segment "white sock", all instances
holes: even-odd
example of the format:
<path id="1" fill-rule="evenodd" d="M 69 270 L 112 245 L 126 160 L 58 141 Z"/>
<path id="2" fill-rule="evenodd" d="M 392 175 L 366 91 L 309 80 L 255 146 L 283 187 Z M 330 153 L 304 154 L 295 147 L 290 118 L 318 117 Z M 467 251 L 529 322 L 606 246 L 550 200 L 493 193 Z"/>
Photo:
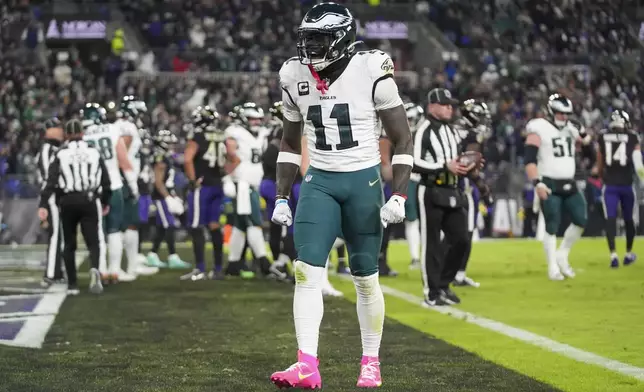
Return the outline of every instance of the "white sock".
<path id="1" fill-rule="evenodd" d="M 556 235 L 553 235 L 546 233 L 543 239 L 543 244 L 547 259 L 548 265 L 556 265 L 557 240 Z"/>
<path id="2" fill-rule="evenodd" d="M 244 248 L 245 242 L 245 237 L 243 232 L 237 228 L 233 227 L 230 238 L 229 245 L 228 260 L 233 262 L 240 261 L 242 256 L 242 252 Z"/>
<path id="3" fill-rule="evenodd" d="M 572 247 L 581 237 L 583 233 L 583 228 L 573 224 L 570 224 L 566 230 L 562 241 L 560 245 L 559 250 L 567 257 Z"/>
<path id="4" fill-rule="evenodd" d="M 108 248 L 109 251 L 108 258 L 109 269 L 110 273 L 118 273 L 121 269 L 121 262 L 123 250 L 123 233 L 118 232 L 116 233 L 112 233 L 107 235 Z"/>
<path id="5" fill-rule="evenodd" d="M 323 317 L 324 309 L 322 291 L 322 283 L 326 268 L 317 267 L 309 265 L 299 260 L 295 260 L 294 266 L 296 281 L 293 304 L 293 310 L 295 327 L 299 351 L 317 357 L 320 325 Z"/>
<path id="6" fill-rule="evenodd" d="M 274 261 L 273 264 L 276 267 L 281 267 L 287 265 L 290 260 L 290 259 L 286 254 L 282 253 L 280 253 L 277 260 Z"/>
<path id="7" fill-rule="evenodd" d="M 412 221 L 405 221 L 405 236 L 408 243 L 409 250 L 410 254 L 412 260 L 419 260 L 420 256 L 420 234 L 419 219 Z"/>
<path id="8" fill-rule="evenodd" d="M 329 269 L 331 266 L 330 260 L 331 259 L 327 258 L 326 263 L 324 270 L 325 270 L 324 273 L 322 280 L 323 287 L 324 286 L 328 286 L 330 285 L 329 276 L 329 272 L 328 274 Z"/>
<path id="9" fill-rule="evenodd" d="M 356 288 L 357 298 L 356 306 L 360 327 L 363 352 L 363 356 L 378 357 L 383 331 L 385 312 L 385 306 L 384 297 L 379 282 L 379 277 L 377 273 L 370 276 L 364 277 L 353 276 L 354 284 Z"/>
<path id="10" fill-rule="evenodd" d="M 249 246 L 255 255 L 256 258 L 266 257 L 266 246 L 262 230 L 259 226 L 253 226 L 248 228 L 246 233 L 248 241 Z"/>
<path id="11" fill-rule="evenodd" d="M 338 237 L 337 237 L 333 245 L 333 249 L 335 249 L 341 246 L 345 245 L 345 241 L 342 238 Z"/>
<path id="12" fill-rule="evenodd" d="M 465 271 L 460 271 L 460 270 L 456 273 L 455 278 L 455 280 L 460 282 L 464 280 L 466 276 L 466 275 Z"/>
<path id="13" fill-rule="evenodd" d="M 139 235 L 138 230 L 129 229 L 124 232 L 123 240 L 125 251 L 128 262 L 128 272 L 136 272 L 138 253 L 138 247 Z"/>

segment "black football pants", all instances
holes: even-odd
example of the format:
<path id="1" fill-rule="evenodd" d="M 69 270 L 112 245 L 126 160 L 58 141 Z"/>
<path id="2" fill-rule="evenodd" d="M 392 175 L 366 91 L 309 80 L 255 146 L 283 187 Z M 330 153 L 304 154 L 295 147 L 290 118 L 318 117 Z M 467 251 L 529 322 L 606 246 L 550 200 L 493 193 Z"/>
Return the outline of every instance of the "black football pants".
<path id="1" fill-rule="evenodd" d="M 451 208 L 438 206 L 432 203 L 429 193 L 425 185 L 419 184 L 418 189 L 418 200 L 421 234 L 421 258 L 424 264 L 421 268 L 421 274 L 423 281 L 424 294 L 426 298 L 433 299 L 440 295 L 440 290 L 448 288 L 462 264 L 463 259 L 467 250 L 467 245 L 469 238 L 467 219 L 467 210 L 463 207 Z M 442 230 L 445 235 L 444 244 L 441 243 L 440 234 Z"/>
<path id="2" fill-rule="evenodd" d="M 102 210 L 100 201 L 94 200 L 88 200 L 86 195 L 78 194 L 61 196 L 60 208 L 63 231 L 64 243 L 63 258 L 68 277 L 68 283 L 74 286 L 77 282 L 76 264 L 75 255 L 77 248 L 77 229 L 80 224 L 81 232 L 89 253 L 90 261 L 90 268 L 99 268 L 99 260 L 101 249 L 104 245 L 104 240 L 99 237 L 103 235 L 102 224 Z"/>

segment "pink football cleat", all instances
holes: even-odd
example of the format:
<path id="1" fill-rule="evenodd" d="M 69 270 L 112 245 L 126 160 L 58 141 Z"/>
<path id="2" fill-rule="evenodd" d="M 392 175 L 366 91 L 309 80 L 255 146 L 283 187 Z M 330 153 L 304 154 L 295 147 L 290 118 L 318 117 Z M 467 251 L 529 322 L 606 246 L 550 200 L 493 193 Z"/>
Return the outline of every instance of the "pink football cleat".
<path id="1" fill-rule="evenodd" d="M 319 361 L 317 358 L 299 351 L 298 352 L 298 361 L 287 369 L 283 371 L 272 373 L 271 380 L 277 387 L 282 388 L 317 389 L 321 388 L 321 376 L 318 367 Z M 378 373 L 378 380 L 379 378 L 379 371 Z"/>
<path id="2" fill-rule="evenodd" d="M 380 363 L 378 357 L 373 357 L 363 356 L 361 362 L 361 371 L 357 383 L 357 387 L 364 388 L 377 388 L 382 385 L 382 381 L 380 371 Z"/>

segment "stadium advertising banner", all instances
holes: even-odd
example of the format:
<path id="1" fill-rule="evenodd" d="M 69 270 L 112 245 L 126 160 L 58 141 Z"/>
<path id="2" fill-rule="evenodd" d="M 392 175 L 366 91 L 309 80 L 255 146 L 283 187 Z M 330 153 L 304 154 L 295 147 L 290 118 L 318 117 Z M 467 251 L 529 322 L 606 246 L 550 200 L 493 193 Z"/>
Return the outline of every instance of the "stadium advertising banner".
<path id="1" fill-rule="evenodd" d="M 69 41 L 94 40 L 102 40 L 106 38 L 107 26 L 108 21 L 101 15 L 97 14 L 83 14 L 79 15 L 53 15 L 45 20 L 43 24 L 46 41 L 55 40 Z"/>
<path id="2" fill-rule="evenodd" d="M 362 22 L 357 20 L 358 35 L 365 39 L 409 39 L 409 27 L 406 22 L 396 21 L 385 21 L 379 20 Z"/>

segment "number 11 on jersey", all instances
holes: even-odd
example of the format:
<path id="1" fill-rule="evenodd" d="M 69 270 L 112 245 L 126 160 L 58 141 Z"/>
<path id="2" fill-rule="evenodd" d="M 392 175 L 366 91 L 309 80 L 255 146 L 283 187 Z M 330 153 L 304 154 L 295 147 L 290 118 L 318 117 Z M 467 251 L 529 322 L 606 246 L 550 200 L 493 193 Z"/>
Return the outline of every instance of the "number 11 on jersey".
<path id="1" fill-rule="evenodd" d="M 349 104 L 338 104 L 333 105 L 329 118 L 336 120 L 339 134 L 340 143 L 335 145 L 336 150 L 343 150 L 358 146 L 358 142 L 354 140 L 350 120 Z M 328 151 L 332 150 L 332 146 L 327 143 L 326 130 L 323 120 L 322 105 L 313 105 L 308 108 L 307 116 L 307 120 L 311 121 L 315 129 L 316 140 L 315 145 L 316 149 L 321 150 Z"/>

